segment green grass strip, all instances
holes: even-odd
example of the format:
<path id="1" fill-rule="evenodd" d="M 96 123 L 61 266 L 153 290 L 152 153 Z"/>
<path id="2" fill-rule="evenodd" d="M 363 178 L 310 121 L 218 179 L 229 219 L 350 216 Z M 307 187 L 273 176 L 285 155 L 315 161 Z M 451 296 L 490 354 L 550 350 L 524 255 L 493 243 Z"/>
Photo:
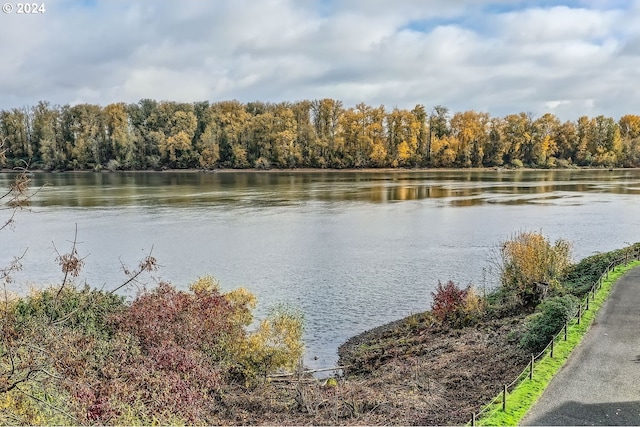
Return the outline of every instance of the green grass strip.
<path id="1" fill-rule="evenodd" d="M 602 288 L 596 293 L 596 297 L 589 302 L 589 310 L 582 313 L 580 324 L 577 324 L 577 319 L 572 320 L 568 325 L 567 332 L 567 342 L 562 333 L 555 341 L 553 359 L 549 355 L 549 351 L 534 364 L 533 380 L 529 380 L 528 375 L 507 395 L 506 404 L 506 410 L 502 412 L 502 397 L 500 396 L 494 405 L 484 413 L 482 417 L 476 420 L 476 425 L 483 426 L 516 426 L 542 394 L 551 380 L 568 359 L 573 349 L 581 342 L 601 307 L 607 299 L 614 284 L 624 273 L 634 267 L 640 265 L 640 261 L 634 261 L 626 265 L 615 267 L 609 275 L 609 279 L 603 279 Z"/>

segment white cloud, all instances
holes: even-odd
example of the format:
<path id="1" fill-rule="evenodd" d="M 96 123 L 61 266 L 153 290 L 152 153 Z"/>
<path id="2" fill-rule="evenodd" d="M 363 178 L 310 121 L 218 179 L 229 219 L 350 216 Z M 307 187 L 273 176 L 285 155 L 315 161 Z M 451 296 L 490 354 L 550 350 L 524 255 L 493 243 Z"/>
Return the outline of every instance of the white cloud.
<path id="1" fill-rule="evenodd" d="M 361 102 L 409 108 L 420 102 L 429 108 L 439 103 L 455 111 L 474 109 L 497 115 L 526 111 L 539 115 L 549 110 L 569 120 L 584 114 L 603 114 L 616 117 L 628 113 L 640 113 L 640 90 L 634 84 L 640 71 L 640 2 L 631 3 L 626 10 L 611 8 L 610 3 L 582 2 L 580 7 L 558 4 L 500 1 L 347 0 L 262 0 L 220 0 L 100 1 L 93 7 L 69 0 L 58 0 L 49 4 L 45 16 L 0 16 L 0 109 L 33 104 L 42 99 L 61 104 L 80 102 L 137 102 L 141 97 L 181 101 L 238 99 L 244 102 L 255 100 L 278 102 L 329 97 L 342 100 L 348 106 Z"/>
<path id="2" fill-rule="evenodd" d="M 612 10 L 606 11 L 582 9 L 573 9 L 566 6 L 557 6 L 548 9 L 536 8 L 507 13 L 498 16 L 494 21 L 503 37 L 508 37 L 510 41 L 525 44 L 534 43 L 557 42 L 571 40 L 591 40 L 609 37 L 615 28 L 616 22 L 620 22 L 623 12 L 619 10 Z"/>

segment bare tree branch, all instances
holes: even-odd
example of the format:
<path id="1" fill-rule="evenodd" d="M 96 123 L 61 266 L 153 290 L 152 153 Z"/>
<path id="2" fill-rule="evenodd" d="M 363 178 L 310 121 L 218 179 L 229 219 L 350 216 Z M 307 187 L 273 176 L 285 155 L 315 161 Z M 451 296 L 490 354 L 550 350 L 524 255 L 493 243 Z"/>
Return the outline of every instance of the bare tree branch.
<path id="1" fill-rule="evenodd" d="M 88 255 L 82 258 L 79 257 L 77 249 L 77 242 L 78 228 L 76 223 L 74 237 L 71 249 L 68 253 L 60 254 L 54 242 L 52 242 L 57 255 L 56 260 L 60 266 L 64 275 L 62 283 L 56 294 L 55 299 L 57 300 L 62 292 L 67 283 L 69 276 L 78 277 L 84 264 L 84 260 Z"/>
<path id="2" fill-rule="evenodd" d="M 112 294 L 116 292 L 120 289 L 124 287 L 133 282 L 137 283 L 137 279 L 142 273 L 146 272 L 150 272 L 154 271 L 158 269 L 157 260 L 156 258 L 152 256 L 153 246 L 150 250 L 148 255 L 139 263 L 138 267 L 135 271 L 131 271 L 126 268 L 123 263 L 123 270 L 126 275 L 129 276 L 129 279 L 119 286 L 109 292 Z"/>

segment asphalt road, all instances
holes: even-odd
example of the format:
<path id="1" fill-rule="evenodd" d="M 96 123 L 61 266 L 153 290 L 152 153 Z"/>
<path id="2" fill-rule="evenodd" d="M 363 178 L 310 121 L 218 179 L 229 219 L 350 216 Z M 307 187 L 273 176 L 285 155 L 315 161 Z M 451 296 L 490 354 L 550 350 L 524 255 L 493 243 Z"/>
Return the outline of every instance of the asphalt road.
<path id="1" fill-rule="evenodd" d="M 521 425 L 640 425 L 640 267 L 636 267 L 625 274 L 615 285 L 608 300 L 603 306 L 591 328 L 581 343 L 574 351 L 565 365 L 551 382 L 541 397 L 522 421 Z"/>

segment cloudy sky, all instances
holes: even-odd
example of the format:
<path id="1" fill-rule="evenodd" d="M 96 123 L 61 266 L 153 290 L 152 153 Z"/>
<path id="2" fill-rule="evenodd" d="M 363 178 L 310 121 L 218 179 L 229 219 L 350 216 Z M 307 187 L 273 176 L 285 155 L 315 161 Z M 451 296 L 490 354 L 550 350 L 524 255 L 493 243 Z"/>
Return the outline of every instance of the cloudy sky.
<path id="1" fill-rule="evenodd" d="M 420 103 L 429 108 L 441 104 L 453 111 L 475 110 L 497 115 L 529 111 L 538 116 L 550 111 L 565 120 L 575 120 L 580 116 L 640 114 L 640 0 L 609 1 L 365 0 L 44 0 L 44 14 L 18 14 L 18 2 L 10 2 L 12 13 L 0 13 L 0 109 L 34 105 L 41 99 L 55 104 L 135 102 L 143 98 L 189 102 L 230 100 L 280 102 L 327 97 L 342 100 L 347 107 L 363 102 L 375 106 L 410 108 Z"/>

